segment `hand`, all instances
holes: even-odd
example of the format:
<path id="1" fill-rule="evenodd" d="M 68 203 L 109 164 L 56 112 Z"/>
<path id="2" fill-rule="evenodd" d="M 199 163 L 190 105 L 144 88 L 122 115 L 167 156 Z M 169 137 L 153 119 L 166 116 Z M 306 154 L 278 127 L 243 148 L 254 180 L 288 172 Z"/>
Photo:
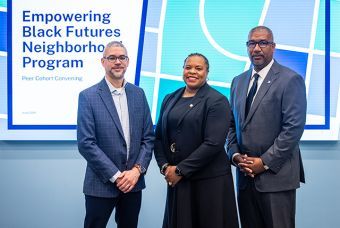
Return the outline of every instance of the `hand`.
<path id="1" fill-rule="evenodd" d="M 176 168 L 176 166 L 168 166 L 166 170 L 165 171 L 165 179 L 170 186 L 173 187 L 182 179 L 182 176 L 178 176 L 175 172 Z"/>
<path id="2" fill-rule="evenodd" d="M 249 170 L 251 170 L 252 177 L 265 171 L 264 165 L 261 158 L 257 157 L 244 157 L 245 160 L 246 158 L 246 162 L 240 163 L 239 162 L 240 169 Z"/>
<path id="3" fill-rule="evenodd" d="M 140 172 L 139 172 L 138 168 L 134 167 L 130 170 L 122 172 L 120 176 L 117 178 L 116 183 L 117 186 L 122 192 L 127 193 L 131 191 L 134 187 L 138 180 L 140 176 Z"/>
<path id="4" fill-rule="evenodd" d="M 264 165 L 261 158 L 257 157 L 247 157 L 247 161 L 252 162 L 246 166 L 248 167 L 252 170 L 255 175 L 256 173 L 256 175 L 261 173 L 265 171 Z"/>
<path id="5" fill-rule="evenodd" d="M 235 164 L 239 167 L 241 172 L 243 172 L 246 177 L 247 175 L 253 177 L 255 176 L 252 169 L 248 166 L 254 162 L 246 159 L 249 157 L 245 154 L 243 155 L 239 154 L 241 155 L 236 155 L 233 160 Z"/>

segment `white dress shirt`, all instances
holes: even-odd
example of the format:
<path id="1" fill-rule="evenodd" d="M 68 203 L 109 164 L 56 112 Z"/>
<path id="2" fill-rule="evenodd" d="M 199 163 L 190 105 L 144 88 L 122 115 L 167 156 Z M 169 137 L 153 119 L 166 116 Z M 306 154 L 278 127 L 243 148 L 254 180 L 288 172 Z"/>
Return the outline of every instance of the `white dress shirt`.
<path id="1" fill-rule="evenodd" d="M 253 99 L 253 102 L 256 96 L 257 92 L 262 84 L 268 73 L 270 69 L 274 62 L 274 59 L 272 59 L 270 63 L 258 72 L 256 72 L 254 68 L 252 70 L 252 74 L 251 79 L 248 88 L 247 96 L 252 86 L 255 79 L 254 76 L 257 73 L 259 75 L 258 81 L 257 84 L 257 90 Z"/>

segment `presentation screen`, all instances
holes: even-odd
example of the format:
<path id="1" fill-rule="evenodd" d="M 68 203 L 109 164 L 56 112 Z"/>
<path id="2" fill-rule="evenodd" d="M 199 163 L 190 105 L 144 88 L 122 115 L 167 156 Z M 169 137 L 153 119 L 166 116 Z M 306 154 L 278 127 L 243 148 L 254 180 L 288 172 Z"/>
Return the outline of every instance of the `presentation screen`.
<path id="1" fill-rule="evenodd" d="M 149 103 L 154 124 L 157 122 L 161 103 L 165 95 L 185 85 L 182 80 L 183 61 L 188 54 L 198 52 L 204 54 L 209 59 L 210 65 L 208 83 L 229 98 L 231 80 L 236 76 L 251 67 L 247 54 L 246 42 L 249 30 L 258 25 L 265 25 L 273 30 L 276 47 L 274 57 L 278 62 L 291 68 L 297 72 L 304 78 L 307 90 L 307 120 L 302 140 L 338 140 L 340 124 L 339 76 L 335 74 L 340 71 L 340 44 L 335 37 L 340 37 L 340 1 L 333 0 L 301 1 L 260 0 L 224 1 L 202 0 L 166 0 L 160 1 L 122 0 L 88 2 L 79 0 L 41 1 L 0 1 L 0 140 L 76 140 L 77 105 L 79 92 L 104 78 L 104 70 L 101 64 L 102 53 L 106 44 L 112 40 L 120 41 L 127 47 L 130 64 L 125 78 L 144 89 Z"/>

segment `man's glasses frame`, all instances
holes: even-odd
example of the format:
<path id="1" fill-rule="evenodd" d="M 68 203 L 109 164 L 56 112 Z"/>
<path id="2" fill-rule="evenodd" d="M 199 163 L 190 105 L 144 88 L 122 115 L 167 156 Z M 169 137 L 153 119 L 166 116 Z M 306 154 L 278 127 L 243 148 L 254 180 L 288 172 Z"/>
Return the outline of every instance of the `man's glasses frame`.
<path id="1" fill-rule="evenodd" d="M 260 48 L 265 48 L 269 45 L 272 45 L 276 43 L 270 41 L 264 40 L 257 41 L 257 42 L 253 40 L 250 40 L 246 42 L 246 45 L 247 47 L 252 49 L 256 47 L 256 45 L 259 45 Z"/>
<path id="2" fill-rule="evenodd" d="M 129 59 L 128 56 L 124 55 L 117 56 L 111 55 L 109 56 L 103 57 L 103 59 L 105 59 L 112 63 L 114 63 L 118 60 L 121 62 L 125 62 Z"/>

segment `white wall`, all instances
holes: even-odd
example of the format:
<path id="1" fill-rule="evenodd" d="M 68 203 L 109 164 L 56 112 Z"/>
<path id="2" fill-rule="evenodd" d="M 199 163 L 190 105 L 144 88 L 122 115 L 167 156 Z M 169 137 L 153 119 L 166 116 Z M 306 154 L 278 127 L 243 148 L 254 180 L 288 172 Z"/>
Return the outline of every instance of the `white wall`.
<path id="1" fill-rule="evenodd" d="M 84 198 L 82 192 L 82 183 L 84 175 L 85 163 L 83 159 L 79 154 L 75 142 L 0 142 L 0 227 L 5 228 L 74 228 L 83 226 L 84 211 Z M 297 192 L 297 227 L 305 228 L 340 227 L 340 216 L 338 216 L 340 209 L 340 197 L 337 192 L 340 188 L 340 144 L 336 142 L 303 142 L 301 146 L 307 181 Z M 147 175 L 147 188 L 143 193 L 143 200 L 139 223 L 140 228 L 157 228 L 161 227 L 164 208 L 166 186 L 153 159 Z M 115 227 L 112 218 L 108 227 Z"/>

